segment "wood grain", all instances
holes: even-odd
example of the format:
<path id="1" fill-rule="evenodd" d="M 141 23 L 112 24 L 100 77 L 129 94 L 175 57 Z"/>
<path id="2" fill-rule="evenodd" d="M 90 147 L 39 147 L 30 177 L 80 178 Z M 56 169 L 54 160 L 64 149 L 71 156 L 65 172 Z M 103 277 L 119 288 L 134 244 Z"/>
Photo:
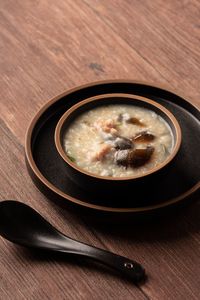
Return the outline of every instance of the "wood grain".
<path id="1" fill-rule="evenodd" d="M 200 287 L 200 206 L 198 202 L 186 212 L 167 222 L 163 220 L 156 224 L 131 228 L 115 228 L 104 226 L 92 226 L 88 221 L 49 201 L 36 189 L 27 173 L 24 160 L 24 142 L 26 129 L 31 119 L 37 111 L 47 100 L 69 88 L 92 81 L 115 78 L 122 78 L 144 80 L 156 84 L 163 84 L 170 89 L 175 89 L 199 107 L 200 87 L 199 83 L 200 71 L 200 2 L 196 0 L 186 1 L 161 1 L 117 0 L 111 1 L 101 0 L 63 0 L 57 1 L 48 0 L 26 1 L 2 0 L 0 8 L 0 109 L 1 113 L 0 120 L 0 181 L 1 185 L 0 193 L 1 199 L 16 199 L 26 202 L 39 211 L 53 224 L 68 235 L 97 246 L 137 260 L 143 264 L 148 272 L 149 280 L 144 284 L 137 287 L 100 267 L 98 269 L 92 264 L 49 256 L 39 253 L 35 254 L 14 246 L 0 238 L 0 299 L 157 299 L 199 299 Z"/>

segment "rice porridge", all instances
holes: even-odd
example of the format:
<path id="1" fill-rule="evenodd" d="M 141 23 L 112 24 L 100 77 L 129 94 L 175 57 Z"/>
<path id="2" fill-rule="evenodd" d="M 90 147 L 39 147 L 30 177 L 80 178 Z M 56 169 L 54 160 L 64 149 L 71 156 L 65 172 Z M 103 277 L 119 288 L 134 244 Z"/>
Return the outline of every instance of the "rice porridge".
<path id="1" fill-rule="evenodd" d="M 82 169 L 93 174 L 102 176 L 119 177 L 137 176 L 145 173 L 165 160 L 169 155 L 173 147 L 173 138 L 171 130 L 168 124 L 158 115 L 153 111 L 137 106 L 125 104 L 112 104 L 110 105 L 103 105 L 87 111 L 83 113 L 72 122 L 64 134 L 63 141 L 64 149 L 69 159 Z"/>

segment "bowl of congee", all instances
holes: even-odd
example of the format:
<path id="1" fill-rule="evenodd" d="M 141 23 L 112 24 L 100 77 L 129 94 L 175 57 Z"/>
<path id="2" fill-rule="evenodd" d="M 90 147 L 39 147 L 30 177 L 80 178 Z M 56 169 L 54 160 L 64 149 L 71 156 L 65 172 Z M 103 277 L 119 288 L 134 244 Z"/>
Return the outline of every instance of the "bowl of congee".
<path id="1" fill-rule="evenodd" d="M 124 94 L 103 94 L 79 102 L 66 111 L 57 124 L 55 131 L 55 144 L 58 152 L 62 159 L 67 174 L 73 181 L 84 189 L 89 190 L 98 194 L 120 192 L 137 192 L 150 186 L 157 186 L 160 176 L 167 172 L 167 168 L 172 162 L 179 150 L 181 143 L 181 130 L 178 122 L 171 112 L 161 105 L 153 100 L 136 95 Z"/>

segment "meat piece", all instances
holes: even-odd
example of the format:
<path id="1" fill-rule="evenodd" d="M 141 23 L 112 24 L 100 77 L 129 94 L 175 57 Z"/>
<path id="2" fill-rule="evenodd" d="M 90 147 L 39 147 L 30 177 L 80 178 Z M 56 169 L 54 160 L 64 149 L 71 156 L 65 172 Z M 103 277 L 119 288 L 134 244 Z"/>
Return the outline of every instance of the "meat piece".
<path id="1" fill-rule="evenodd" d="M 116 136 L 115 136 L 110 133 L 107 133 L 102 131 L 101 130 L 100 135 L 103 139 L 105 141 L 111 141 L 115 140 Z"/>
<path id="2" fill-rule="evenodd" d="M 129 139 L 124 137 L 120 137 L 120 136 L 116 138 L 113 144 L 115 145 L 113 146 L 117 149 L 123 150 L 125 149 L 129 149 L 133 147 L 133 142 Z"/>
<path id="3" fill-rule="evenodd" d="M 102 161 L 105 157 L 110 151 L 111 150 L 111 146 L 109 145 L 105 145 L 105 143 L 102 147 L 95 155 L 92 159 L 94 161 Z"/>
<path id="4" fill-rule="evenodd" d="M 114 120 L 110 119 L 109 120 L 96 122 L 94 125 L 95 128 L 99 130 L 107 133 L 116 134 L 117 132 L 117 126 Z"/>
<path id="5" fill-rule="evenodd" d="M 133 139 L 134 142 L 145 143 L 153 141 L 155 138 L 155 136 L 151 133 L 147 131 L 142 131 L 144 132 L 141 132 L 137 134 L 136 135 Z"/>

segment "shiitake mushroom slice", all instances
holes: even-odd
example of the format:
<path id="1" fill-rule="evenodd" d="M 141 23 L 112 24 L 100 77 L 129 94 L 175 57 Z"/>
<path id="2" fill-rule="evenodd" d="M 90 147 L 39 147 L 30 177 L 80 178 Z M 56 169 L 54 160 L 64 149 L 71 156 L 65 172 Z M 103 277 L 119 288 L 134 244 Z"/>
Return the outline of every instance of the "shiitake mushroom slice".
<path id="1" fill-rule="evenodd" d="M 117 121 L 120 122 L 125 121 L 127 123 L 143 127 L 146 126 L 142 121 L 135 117 L 131 117 L 128 113 L 120 113 L 117 118 Z"/>
<path id="2" fill-rule="evenodd" d="M 147 126 L 137 118 L 135 117 L 131 117 L 125 121 L 127 122 L 127 123 L 139 126 L 143 127 Z"/>
<path id="3" fill-rule="evenodd" d="M 147 163 L 150 159 L 154 151 L 154 147 L 150 146 L 148 146 L 144 149 L 138 149 L 120 150 L 115 153 L 114 160 L 116 164 L 127 167 L 131 167 L 136 168 L 141 166 Z"/>
<path id="4" fill-rule="evenodd" d="M 132 167 L 139 167 L 147 163 L 150 159 L 154 151 L 154 147 L 150 146 L 148 146 L 144 149 L 134 149 L 130 151 L 129 150 L 128 159 L 128 165 Z"/>
<path id="5" fill-rule="evenodd" d="M 153 141 L 155 138 L 155 134 L 154 136 L 151 132 L 147 131 L 142 131 L 144 132 L 141 132 L 137 134 L 133 137 L 133 142 L 138 143 L 136 142 L 141 143 L 147 143 Z"/>

